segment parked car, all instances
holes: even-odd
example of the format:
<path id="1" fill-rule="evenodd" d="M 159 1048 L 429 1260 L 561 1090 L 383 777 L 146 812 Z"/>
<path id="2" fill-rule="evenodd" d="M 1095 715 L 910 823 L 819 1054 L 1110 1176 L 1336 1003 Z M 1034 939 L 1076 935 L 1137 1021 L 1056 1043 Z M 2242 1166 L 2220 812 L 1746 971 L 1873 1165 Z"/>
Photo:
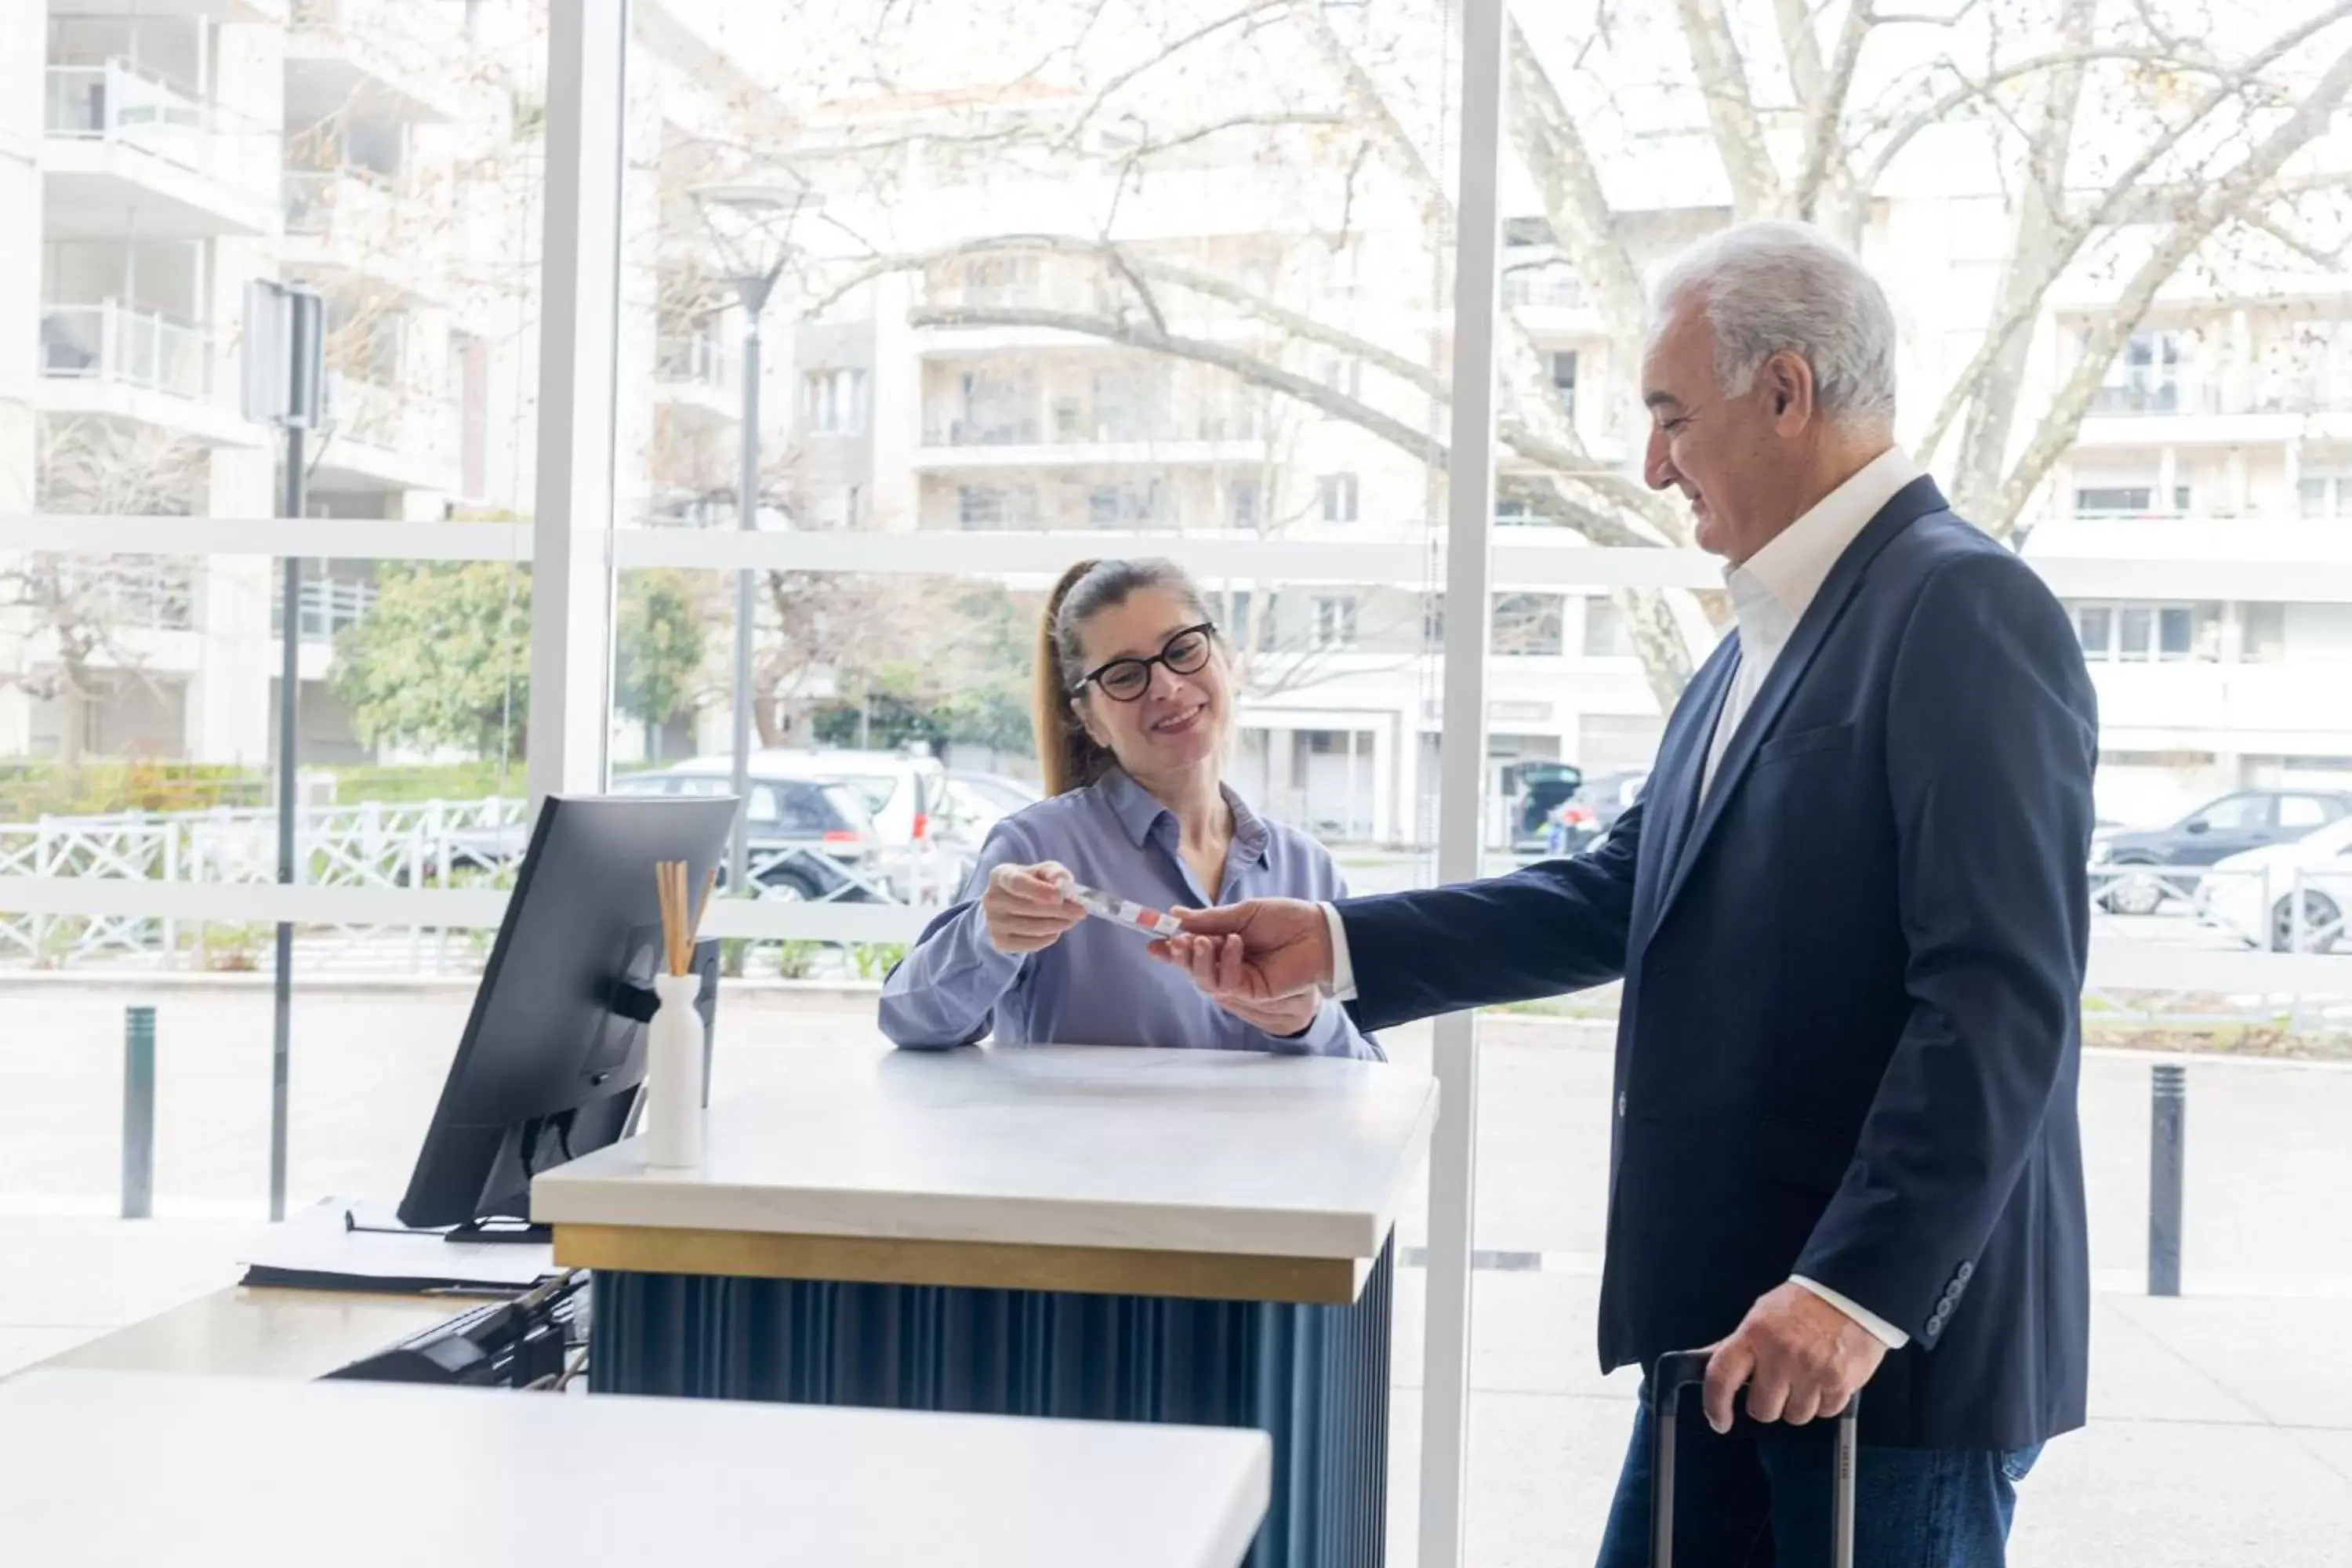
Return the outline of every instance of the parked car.
<path id="1" fill-rule="evenodd" d="M 1007 775 L 955 771 L 945 774 L 938 829 L 946 838 L 977 847 L 999 820 L 1043 798 L 1036 787 Z"/>
<path id="2" fill-rule="evenodd" d="M 927 838 L 939 810 L 946 773 L 937 758 L 923 753 L 819 748 L 757 750 L 750 757 L 750 773 L 756 779 L 837 782 L 851 785 L 861 798 L 880 843 L 887 847 L 903 846 Z M 731 758 L 706 756 L 667 771 L 673 773 L 731 777 Z"/>
<path id="3" fill-rule="evenodd" d="M 2273 951 L 2331 952 L 2352 945 L 2345 928 L 2345 912 L 2352 907 L 2352 816 L 2346 816 L 2290 843 L 2274 845 L 2224 858 L 2200 883 L 2194 897 L 2199 918 L 2258 948 L 2267 945 Z M 2295 904 L 2302 901 L 2299 925 Z"/>
<path id="4" fill-rule="evenodd" d="M 1585 780 L 1571 795 L 1554 809 L 1548 852 L 1557 855 L 1575 854 L 1604 839 L 1624 811 L 1631 805 L 1649 776 L 1648 770 L 1633 770 L 1594 775 Z"/>
<path id="5" fill-rule="evenodd" d="M 1527 761 L 1506 765 L 1501 782 L 1508 803 L 1512 850 L 1522 853 L 1542 853 L 1548 850 L 1552 814 L 1574 795 L 1585 780 L 1582 772 L 1574 765 L 1552 761 Z"/>
<path id="6" fill-rule="evenodd" d="M 877 837 L 858 792 L 843 783 L 764 777 L 753 775 L 748 812 L 751 876 L 762 897 L 798 900 L 874 901 L 882 884 L 877 864 Z M 497 871 L 520 858 L 529 841 L 530 824 L 514 823 L 453 834 L 449 848 L 450 868 Z M 611 792 L 620 795 L 715 795 L 731 793 L 731 771 L 715 773 L 689 766 L 615 778 Z"/>
<path id="7" fill-rule="evenodd" d="M 2192 900 L 2200 879 L 2194 872 L 2162 872 L 2156 868 L 2208 868 L 2231 857 L 2297 840 L 2319 828 L 2352 816 L 2352 793 L 2313 789 L 2263 789 L 2235 792 L 2208 803 L 2166 828 L 2120 831 L 2093 837 L 2093 865 L 2100 870 L 2099 903 L 2116 914 L 2151 914 L 2168 898 Z"/>

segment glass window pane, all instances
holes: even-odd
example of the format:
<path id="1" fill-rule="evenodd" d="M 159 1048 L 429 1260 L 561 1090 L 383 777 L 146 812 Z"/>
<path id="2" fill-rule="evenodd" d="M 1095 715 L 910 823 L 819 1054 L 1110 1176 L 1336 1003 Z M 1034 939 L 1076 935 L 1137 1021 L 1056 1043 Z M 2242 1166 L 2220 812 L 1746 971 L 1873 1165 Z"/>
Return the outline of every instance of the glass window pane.
<path id="1" fill-rule="evenodd" d="M 2146 659 L 2151 657 L 2154 612 L 2147 606 L 2126 606 L 2119 613 L 2118 654 L 2125 659 Z"/>
<path id="2" fill-rule="evenodd" d="M 2158 652 L 2165 658 L 2185 658 L 2190 655 L 2194 647 L 2195 612 L 2187 606 L 2168 607 L 2159 611 Z"/>
<path id="3" fill-rule="evenodd" d="M 2279 798 L 2277 817 L 2279 826 L 2284 828 L 2305 830 L 2318 826 L 2329 820 L 2328 813 L 2320 799 L 2305 795 L 2288 795 Z"/>

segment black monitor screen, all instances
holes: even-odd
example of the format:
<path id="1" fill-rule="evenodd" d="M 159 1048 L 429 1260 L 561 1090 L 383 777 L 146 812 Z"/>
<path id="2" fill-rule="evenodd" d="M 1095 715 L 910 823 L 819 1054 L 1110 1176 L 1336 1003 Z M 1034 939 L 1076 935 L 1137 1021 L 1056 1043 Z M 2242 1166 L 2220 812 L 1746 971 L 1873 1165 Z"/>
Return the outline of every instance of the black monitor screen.
<path id="1" fill-rule="evenodd" d="M 411 1227 L 459 1226 L 488 1216 L 524 1216 L 531 1174 L 616 1141 L 626 1129 L 645 1072 L 645 1000 L 661 945 L 655 864 L 683 859 L 697 890 L 720 858 L 736 808 L 732 797 L 550 796 L 540 812 L 471 1012 L 398 1215 Z M 715 943 L 698 952 L 706 1011 L 715 984 Z"/>

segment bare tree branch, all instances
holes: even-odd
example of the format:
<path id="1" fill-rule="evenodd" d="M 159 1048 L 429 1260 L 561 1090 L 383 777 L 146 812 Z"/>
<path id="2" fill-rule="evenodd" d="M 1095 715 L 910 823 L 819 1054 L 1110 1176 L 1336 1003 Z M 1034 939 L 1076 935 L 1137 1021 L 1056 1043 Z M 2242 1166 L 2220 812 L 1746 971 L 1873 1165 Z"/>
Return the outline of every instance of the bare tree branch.
<path id="1" fill-rule="evenodd" d="M 2058 393 L 2048 415 L 2001 486 L 1986 525 L 2001 533 L 2011 529 L 2033 490 L 2075 439 L 2082 421 L 2113 360 L 2166 283 L 2219 226 L 2234 218 L 2256 200 L 2287 161 L 2321 133 L 2352 87 L 2352 50 L 2347 50 L 2330 67 L 2300 108 L 2264 139 L 2238 166 L 2214 184 L 2199 206 L 2174 224 L 2137 270 L 2115 303 L 2093 329 L 2077 364 Z"/>
<path id="2" fill-rule="evenodd" d="M 1992 366 L 2039 318 L 2042 300 L 2091 237 L 2119 220 L 2126 211 L 2147 195 L 2140 183 L 2153 167 L 2218 109 L 2236 97 L 2236 81 L 2272 66 L 2324 27 L 2352 12 L 2351 0 L 2324 16 L 2288 31 L 2241 64 L 2232 79 L 2217 83 L 2174 127 L 2154 141 L 2109 183 L 2092 209 L 2068 224 L 2036 274 L 2017 276 L 2007 311 L 1994 321 L 1970 363 L 1950 384 L 1917 447 L 1922 461 L 1931 460 L 1951 424 L 1969 403 Z M 2275 194 L 2304 188 L 2302 182 L 2287 181 L 2273 184 Z"/>
<path id="3" fill-rule="evenodd" d="M 2250 214 L 2242 220 L 2273 238 L 2323 272 L 2335 273 L 2343 270 L 2347 253 L 2347 244 L 2340 243 L 2332 250 L 2325 249 L 2317 243 L 2293 230 L 2283 221 L 2263 214 Z"/>
<path id="4" fill-rule="evenodd" d="M 2259 71 L 2317 33 L 2352 15 L 2352 0 L 2344 0 L 2328 11 L 2294 28 L 2258 54 L 2234 66 L 2225 65 L 2200 52 L 2193 58 L 2168 48 L 2099 46 L 2063 49 L 2020 60 L 1990 71 L 1979 79 L 1969 79 L 1947 60 L 1938 62 L 1962 83 L 1892 128 L 1857 181 L 1864 192 L 1874 191 L 1895 160 L 1915 137 L 1935 125 L 1945 122 L 1969 101 L 1990 98 L 1999 88 L 2041 72 L 2104 61 L 2125 61 L 2214 76 L 2224 87 L 2191 115 L 2200 120 Z"/>
<path id="5" fill-rule="evenodd" d="M 1851 183 L 1851 172 L 1837 153 L 1840 130 L 1863 48 L 1876 20 L 1867 0 L 1850 0 L 1834 56 L 1827 73 L 1822 72 L 1810 23 L 1801 0 L 1780 0 L 1784 34 L 1793 26 L 1803 39 L 1815 88 L 1810 94 L 1801 86 L 1801 101 L 1806 108 L 1805 152 L 1795 191 L 1796 209 L 1801 216 L 1812 218 L 1827 189 Z"/>
<path id="6" fill-rule="evenodd" d="M 1994 304 L 1995 314 L 2037 313 L 2051 276 L 2050 253 L 2065 243 L 2065 177 L 2086 67 L 2071 64 L 2046 73 L 2037 124 L 2024 136 L 2029 171 L 2015 202 L 2016 217 Z M 2024 383 L 2029 336 L 2012 333 L 1976 386 L 1955 472 L 1955 494 L 1964 510 L 1973 511 L 1998 482 Z M 2095 21 L 2096 0 L 2063 0 L 2061 34 L 2071 45 L 2088 39 Z"/>
<path id="7" fill-rule="evenodd" d="M 1722 0 L 1677 0 L 1677 8 L 1688 52 L 1731 188 L 1735 220 L 1775 216 L 1787 210 L 1787 195 L 1771 155 Z"/>
<path id="8" fill-rule="evenodd" d="M 1019 327 L 1062 331 L 1213 366 L 1255 385 L 1276 391 L 1367 431 L 1426 464 L 1442 469 L 1449 460 L 1445 445 L 1399 419 L 1312 378 L 1266 362 L 1226 343 L 1163 332 L 1143 321 L 1087 315 L 1083 312 L 1019 306 L 920 306 L 909 311 L 909 324 L 918 328 Z"/>

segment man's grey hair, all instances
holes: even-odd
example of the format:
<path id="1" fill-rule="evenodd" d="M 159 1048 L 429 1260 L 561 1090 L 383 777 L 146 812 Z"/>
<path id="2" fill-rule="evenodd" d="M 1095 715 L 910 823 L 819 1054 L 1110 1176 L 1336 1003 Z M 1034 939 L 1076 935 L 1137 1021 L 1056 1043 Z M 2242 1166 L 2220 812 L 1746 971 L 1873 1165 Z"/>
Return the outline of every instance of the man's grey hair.
<path id="1" fill-rule="evenodd" d="M 1702 299 L 1714 333 L 1719 390 L 1731 397 L 1746 394 L 1759 370 L 1775 353 L 1793 352 L 1811 367 L 1819 412 L 1832 425 L 1891 426 L 1895 412 L 1897 328 L 1885 291 L 1856 258 L 1809 224 L 1760 220 L 1728 228 L 1696 243 L 1675 260 L 1656 288 L 1654 332 L 1661 330 L 1675 305 Z"/>

